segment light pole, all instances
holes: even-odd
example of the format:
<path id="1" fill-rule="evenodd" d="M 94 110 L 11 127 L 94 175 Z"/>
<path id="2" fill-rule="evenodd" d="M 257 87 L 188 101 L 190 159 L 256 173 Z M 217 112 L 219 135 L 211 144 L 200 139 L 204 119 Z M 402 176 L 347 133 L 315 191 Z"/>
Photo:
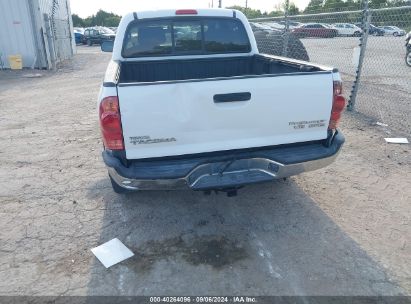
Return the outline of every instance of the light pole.
<path id="1" fill-rule="evenodd" d="M 246 0 L 245 7 L 247 10 L 248 6 L 248 0 Z"/>
<path id="2" fill-rule="evenodd" d="M 219 6 L 217 7 L 222 8 L 222 0 L 219 0 Z"/>
<path id="3" fill-rule="evenodd" d="M 289 33 L 289 22 L 288 18 L 289 12 L 289 0 L 285 0 L 285 5 L 284 9 L 285 9 L 284 13 L 285 23 L 285 31 L 283 45 L 283 51 L 282 55 L 283 57 L 287 57 L 288 53 Z"/>

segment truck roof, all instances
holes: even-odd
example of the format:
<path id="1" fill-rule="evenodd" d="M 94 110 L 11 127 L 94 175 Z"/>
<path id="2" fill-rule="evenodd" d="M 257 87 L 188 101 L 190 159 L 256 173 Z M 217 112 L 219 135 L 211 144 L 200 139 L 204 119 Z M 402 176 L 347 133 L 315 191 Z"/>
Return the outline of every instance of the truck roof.
<path id="1" fill-rule="evenodd" d="M 159 18 L 168 17 L 172 17 L 176 16 L 176 11 L 184 10 L 193 10 L 197 12 L 197 14 L 187 14 L 187 16 L 193 15 L 196 16 L 202 16 L 225 17 L 232 17 L 234 13 L 234 9 L 197 9 L 189 8 L 191 9 L 184 8 L 179 9 L 166 9 L 160 10 L 140 11 L 132 12 L 125 15 L 125 17 L 134 18 L 134 13 L 136 14 L 138 19 Z"/>

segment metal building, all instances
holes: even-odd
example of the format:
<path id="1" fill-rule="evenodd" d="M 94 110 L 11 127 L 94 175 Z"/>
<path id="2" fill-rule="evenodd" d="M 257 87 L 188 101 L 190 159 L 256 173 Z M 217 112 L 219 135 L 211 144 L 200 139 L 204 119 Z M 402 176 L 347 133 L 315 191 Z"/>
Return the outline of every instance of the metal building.
<path id="1" fill-rule="evenodd" d="M 12 55 L 22 55 L 23 67 L 43 69 L 52 69 L 60 62 L 66 59 L 70 59 L 75 52 L 75 45 L 72 20 L 69 0 L 0 0 L 0 58 L 7 69 L 9 66 L 8 56 Z"/>

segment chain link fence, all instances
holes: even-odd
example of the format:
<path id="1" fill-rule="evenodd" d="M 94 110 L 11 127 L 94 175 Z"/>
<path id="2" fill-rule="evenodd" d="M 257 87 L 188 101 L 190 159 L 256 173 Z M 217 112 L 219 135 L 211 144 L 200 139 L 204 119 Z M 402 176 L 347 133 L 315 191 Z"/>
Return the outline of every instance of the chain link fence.
<path id="1" fill-rule="evenodd" d="M 366 5 L 361 9 L 328 13 L 321 13 L 305 15 L 287 16 L 254 19 L 250 20 L 260 52 L 297 59 L 310 61 L 339 68 L 344 84 L 344 93 L 349 102 L 349 109 L 360 112 L 403 133 L 411 134 L 411 67 L 406 66 L 405 59 L 406 52 L 405 41 L 405 36 L 411 29 L 411 6 L 382 9 L 369 9 Z"/>
<path id="2" fill-rule="evenodd" d="M 54 18 L 52 25 L 53 36 L 55 43 L 56 58 L 57 58 L 61 61 L 69 59 L 73 56 L 72 43 L 73 38 L 70 29 L 69 21 L 68 17 L 63 19 L 59 18 Z"/>
<path id="3" fill-rule="evenodd" d="M 67 0 L 41 0 L 40 2 L 44 9 L 43 17 L 45 26 L 46 36 L 48 40 L 49 51 L 51 62 L 54 68 L 62 61 L 72 58 L 73 54 L 73 39 L 71 19 L 71 14 Z"/>
<path id="4" fill-rule="evenodd" d="M 411 134 L 411 67 L 407 66 L 405 61 L 406 51 L 405 34 L 411 31 L 411 7 L 404 7 L 402 8 L 396 8 L 377 10 L 370 10 L 369 15 L 369 25 L 382 27 L 386 31 L 384 36 L 369 35 L 366 43 L 361 75 L 357 97 L 353 106 L 354 110 L 358 111 L 374 118 L 380 122 L 388 125 L 390 128 L 401 131 L 409 135 Z"/>

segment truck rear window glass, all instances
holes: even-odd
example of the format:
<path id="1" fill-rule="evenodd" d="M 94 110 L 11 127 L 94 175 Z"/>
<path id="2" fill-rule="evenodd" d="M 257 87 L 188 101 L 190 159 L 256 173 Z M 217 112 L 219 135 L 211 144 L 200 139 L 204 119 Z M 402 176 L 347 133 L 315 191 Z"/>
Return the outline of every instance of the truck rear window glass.
<path id="1" fill-rule="evenodd" d="M 234 53 L 246 53 L 250 52 L 251 48 L 246 30 L 240 20 L 232 18 L 201 18 L 189 19 L 183 18 L 181 19 L 163 19 L 136 21 L 130 24 L 126 32 L 123 45 L 122 56 L 128 58 L 151 56 L 184 55 Z"/>
<path id="2" fill-rule="evenodd" d="M 172 26 L 173 30 L 175 45 L 175 49 L 177 52 L 192 51 L 202 51 L 202 43 L 201 26 L 201 22 L 197 21 L 183 21 L 181 22 L 173 22 Z"/>
<path id="3" fill-rule="evenodd" d="M 205 51 L 208 53 L 217 53 L 236 52 L 241 53 L 250 51 L 250 46 L 248 36 L 244 28 L 243 24 L 239 21 L 235 19 L 217 20 L 219 19 L 204 20 L 204 33 Z"/>

